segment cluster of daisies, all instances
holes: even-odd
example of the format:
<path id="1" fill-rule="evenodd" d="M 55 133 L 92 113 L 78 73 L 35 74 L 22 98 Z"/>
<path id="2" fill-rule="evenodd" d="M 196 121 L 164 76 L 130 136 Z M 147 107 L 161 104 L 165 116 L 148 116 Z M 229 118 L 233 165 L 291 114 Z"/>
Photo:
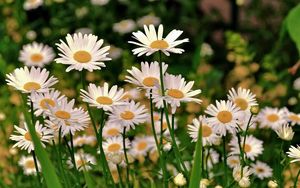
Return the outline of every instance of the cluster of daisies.
<path id="1" fill-rule="evenodd" d="M 155 163 L 159 160 L 158 177 L 168 181 L 170 174 L 174 176 L 174 183 L 180 186 L 185 184 L 192 162 L 182 160 L 179 147 L 179 141 L 174 133 L 178 125 L 175 116 L 177 109 L 184 103 L 192 102 L 200 104 L 201 100 L 197 96 L 201 93 L 200 89 L 193 90 L 194 82 L 188 81 L 181 75 L 175 75 L 168 73 L 168 64 L 160 60 L 151 62 L 141 62 L 140 66 L 129 69 L 125 81 L 136 86 L 136 93 L 143 93 L 150 103 L 146 104 L 134 100 L 133 94 L 116 85 L 110 85 L 106 81 L 101 85 L 90 84 L 86 87 L 84 83 L 80 93 L 81 100 L 87 104 L 87 109 L 75 106 L 75 99 L 69 99 L 53 87 L 58 81 L 54 76 L 50 76 L 44 66 L 54 60 L 57 63 L 68 65 L 66 72 L 73 70 L 80 71 L 91 71 L 100 70 L 105 67 L 105 61 L 112 60 L 108 57 L 110 46 L 103 46 L 104 41 L 93 34 L 76 33 L 67 35 L 65 39 L 56 44 L 59 52 L 56 60 L 54 50 L 46 45 L 36 43 L 25 45 L 21 51 L 19 60 L 25 63 L 25 67 L 15 69 L 13 73 L 7 74 L 7 84 L 20 91 L 27 97 L 25 103 L 30 106 L 36 134 L 44 147 L 59 144 L 63 137 L 67 147 L 75 147 L 76 152 L 71 155 L 67 163 L 70 168 L 74 168 L 80 171 L 93 169 L 97 162 L 95 155 L 84 151 L 85 146 L 100 148 L 96 155 L 100 154 L 103 171 L 105 175 L 110 174 L 115 182 L 122 182 L 119 167 L 127 169 L 127 179 L 129 169 L 136 160 L 143 164 L 146 158 Z M 228 147 L 230 152 L 222 157 L 223 162 L 233 169 L 233 178 L 241 187 L 249 187 L 252 174 L 261 179 L 272 178 L 272 168 L 265 163 L 258 160 L 258 156 L 264 152 L 263 141 L 249 134 L 251 129 L 260 128 L 271 128 L 284 140 L 291 140 L 294 134 L 292 126 L 300 123 L 300 115 L 290 112 L 286 109 L 264 108 L 258 113 L 257 102 L 254 95 L 246 88 L 230 89 L 227 100 L 221 100 L 209 105 L 205 111 L 206 116 L 202 115 L 195 119 L 187 127 L 190 136 L 195 143 L 198 139 L 198 135 L 202 135 L 202 142 L 204 159 L 203 168 L 207 173 L 200 182 L 202 186 L 208 185 L 214 178 L 213 167 L 219 163 L 221 157 L 215 147 L 229 139 Z M 157 53 L 164 54 L 168 56 L 172 53 L 182 54 L 184 50 L 176 46 L 188 42 L 188 38 L 177 40 L 183 31 L 173 30 L 163 38 L 163 26 L 159 24 L 158 31 L 153 25 L 145 26 L 143 31 L 133 32 L 134 41 L 128 42 L 139 46 L 132 50 L 135 55 L 139 56 Z M 25 169 L 25 174 L 33 174 L 41 170 L 39 162 L 34 160 L 34 145 L 27 124 L 15 126 L 15 134 L 11 135 L 10 139 L 16 142 L 14 146 L 32 153 L 33 157 L 21 157 L 19 164 Z M 128 138 L 128 134 L 143 124 L 149 131 Z M 299 161 L 300 148 L 292 147 L 288 155 Z M 174 152 L 176 162 L 164 161 L 168 152 Z M 101 119 L 93 117 L 94 111 L 100 111 Z M 94 134 L 88 134 L 85 129 L 94 128 Z"/>

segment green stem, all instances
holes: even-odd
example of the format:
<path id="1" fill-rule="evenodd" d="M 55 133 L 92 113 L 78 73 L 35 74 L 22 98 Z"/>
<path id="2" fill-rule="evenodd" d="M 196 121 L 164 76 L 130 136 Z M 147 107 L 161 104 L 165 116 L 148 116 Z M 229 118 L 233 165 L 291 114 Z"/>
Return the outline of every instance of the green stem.
<path id="1" fill-rule="evenodd" d="M 36 155 L 33 149 L 32 154 L 34 161 L 34 163 L 36 171 L 37 177 L 39 184 L 40 187 L 42 187 L 40 174 L 39 173 L 38 165 Z"/>
<path id="2" fill-rule="evenodd" d="M 123 135 L 122 133 L 123 139 L 123 147 L 124 153 L 126 164 L 126 176 L 128 186 L 130 184 L 129 175 L 129 161 L 127 155 L 126 146 L 125 141 L 126 143 L 126 128 L 124 125 L 123 131 Z"/>
<path id="3" fill-rule="evenodd" d="M 117 163 L 116 165 L 119 178 L 119 184 L 121 188 L 123 188 L 124 187 L 122 182 L 122 178 L 121 174 L 120 167 Z"/>
<path id="4" fill-rule="evenodd" d="M 224 163 L 223 169 L 224 167 L 224 185 L 227 186 L 227 161 L 226 146 L 226 137 L 224 136 L 222 137 L 223 141 L 223 158 L 224 162 L 223 165 Z"/>
<path id="5" fill-rule="evenodd" d="M 299 169 L 295 180 L 294 183 L 294 188 L 297 188 L 298 180 L 300 173 L 300 169 Z"/>
<path id="6" fill-rule="evenodd" d="M 241 177 L 243 177 L 243 167 L 245 166 L 244 153 L 244 149 L 242 149 L 241 142 L 241 138 L 238 132 L 236 135 L 238 139 L 238 144 L 240 152 L 240 156 L 241 166 Z"/>
<path id="7" fill-rule="evenodd" d="M 246 140 L 247 133 L 250 126 L 251 120 L 253 116 L 252 112 L 251 114 L 247 124 L 244 137 L 243 138 L 243 146 L 242 144 L 243 148 L 242 146 L 243 151 L 244 151 Z M 246 157 L 244 152 L 243 157 L 243 161 L 245 162 L 245 157 Z M 243 164 L 245 165 L 245 163 Z"/>

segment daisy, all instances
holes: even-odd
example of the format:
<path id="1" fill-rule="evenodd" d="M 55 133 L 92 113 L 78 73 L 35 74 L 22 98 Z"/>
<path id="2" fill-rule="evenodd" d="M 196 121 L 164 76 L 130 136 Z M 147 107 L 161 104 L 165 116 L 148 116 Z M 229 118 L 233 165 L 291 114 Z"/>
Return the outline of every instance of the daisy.
<path id="1" fill-rule="evenodd" d="M 240 166 L 240 157 L 237 155 L 232 155 L 228 157 L 227 158 L 227 163 L 229 167 L 233 169 L 234 168 L 238 166 Z"/>
<path id="2" fill-rule="evenodd" d="M 70 65 L 65 71 L 68 72 L 73 69 L 81 71 L 84 69 L 86 69 L 91 72 L 94 70 L 99 70 L 103 67 L 105 67 L 103 61 L 107 61 L 112 59 L 107 57 L 108 51 L 110 47 L 108 46 L 101 48 L 103 41 L 101 38 L 99 41 L 97 36 L 90 34 L 89 35 L 80 33 L 75 33 L 72 37 L 69 33 L 66 38 L 67 43 L 61 40 L 59 45 L 57 42 L 58 50 L 60 51 L 59 55 L 60 57 L 55 59 L 56 63 L 60 63 Z"/>
<path id="3" fill-rule="evenodd" d="M 62 137 L 69 133 L 73 135 L 77 131 L 83 130 L 83 129 L 89 125 L 90 119 L 88 113 L 81 108 L 73 108 L 74 106 L 75 101 L 74 99 L 69 102 L 68 102 L 67 98 L 62 99 L 64 100 L 59 101 L 57 105 L 53 107 L 51 105 L 50 108 L 50 112 L 46 112 L 50 119 L 50 121 L 57 125 L 62 132 Z"/>
<path id="4" fill-rule="evenodd" d="M 34 147 L 32 139 L 28 128 L 26 123 L 24 121 L 24 129 L 17 126 L 16 125 L 14 126 L 16 135 L 11 135 L 10 138 L 12 140 L 18 142 L 12 146 L 14 147 L 18 147 L 23 150 L 27 150 L 28 154 L 29 153 L 34 150 Z M 40 140 L 42 144 L 43 147 L 45 147 L 44 143 L 48 143 L 53 137 L 53 131 L 45 127 L 44 127 L 37 121 L 35 124 L 35 128 L 36 134 Z"/>
<path id="5" fill-rule="evenodd" d="M 300 125 L 300 114 L 298 114 L 291 112 L 287 112 L 286 117 L 287 120 L 290 124 L 291 122 L 292 127 L 293 126 L 297 124 Z"/>
<path id="6" fill-rule="evenodd" d="M 139 27 L 143 27 L 145 25 L 151 25 L 151 24 L 155 26 L 157 26 L 161 23 L 161 19 L 160 18 L 150 14 L 145 16 L 144 16 L 140 18 L 137 20 L 137 24 Z"/>
<path id="7" fill-rule="evenodd" d="M 23 169 L 24 174 L 27 175 L 36 175 L 36 169 L 33 157 L 31 156 L 25 157 L 27 156 L 22 156 L 19 161 L 18 163 Z M 37 166 L 39 171 L 41 170 L 41 166 L 39 161 L 37 159 Z"/>
<path id="8" fill-rule="evenodd" d="M 264 148 L 263 147 L 263 141 L 259 140 L 253 136 L 251 135 L 247 136 L 246 137 L 244 148 L 244 152 L 246 157 L 252 160 L 254 160 L 258 155 L 262 154 Z M 240 151 L 237 137 L 233 137 L 230 142 L 229 144 L 231 152 L 229 153 L 232 155 L 239 155 L 240 153 Z M 240 142 L 241 147 L 243 147 L 243 143 L 244 137 L 241 137 L 241 144 Z"/>
<path id="9" fill-rule="evenodd" d="M 139 100 L 141 97 L 141 95 L 140 90 L 139 90 L 135 88 L 130 88 L 132 89 L 125 89 L 124 95 L 123 95 L 122 99 L 125 101 L 135 100 Z"/>
<path id="10" fill-rule="evenodd" d="M 113 26 L 113 31 L 114 31 L 120 34 L 124 34 L 132 32 L 136 27 L 136 23 L 131 19 L 125 19 L 127 20 L 123 20 L 117 23 L 114 23 Z"/>
<path id="11" fill-rule="evenodd" d="M 272 177 L 272 171 L 273 171 L 271 167 L 267 165 L 267 164 L 260 161 L 256 161 L 256 163 L 251 164 L 252 171 L 254 175 L 255 175 L 260 179 L 262 180 L 263 179 Z"/>
<path id="12" fill-rule="evenodd" d="M 131 75 L 126 77 L 125 81 L 136 85 L 139 87 L 146 89 L 152 89 L 155 85 L 160 84 L 160 67 L 159 63 L 155 61 L 156 62 L 151 62 L 150 64 L 147 62 L 141 62 L 141 70 L 135 67 L 132 67 L 132 69 L 126 71 Z M 162 63 L 163 74 L 166 72 L 168 65 L 164 63 Z"/>
<path id="13" fill-rule="evenodd" d="M 182 40 L 175 40 L 182 34 L 182 30 L 172 30 L 164 39 L 163 36 L 163 25 L 159 25 L 158 31 L 157 34 L 154 25 L 150 25 L 148 26 L 144 25 L 144 28 L 145 34 L 140 31 L 131 33 L 133 34 L 133 38 L 137 40 L 139 42 L 130 41 L 128 42 L 134 44 L 139 46 L 139 47 L 133 50 L 134 55 L 142 56 L 140 55 L 146 54 L 146 56 L 148 56 L 158 51 L 162 51 L 165 55 L 169 56 L 171 52 L 172 53 L 176 53 L 180 54 L 185 51 L 184 50 L 176 47 L 178 45 L 190 41 L 186 38 Z"/>
<path id="14" fill-rule="evenodd" d="M 78 136 L 75 138 L 73 140 L 74 147 L 80 147 L 84 146 L 87 142 L 87 138 L 89 138 L 85 135 L 81 135 L 83 136 Z"/>
<path id="15" fill-rule="evenodd" d="M 46 112 L 44 111 L 48 111 L 50 106 L 53 107 L 55 107 L 59 101 L 66 97 L 59 92 L 59 91 L 52 89 L 50 89 L 50 90 L 44 93 L 31 93 L 30 99 L 33 103 L 34 114 L 37 116 L 41 115 L 42 114 Z"/>
<path id="16" fill-rule="evenodd" d="M 104 138 L 107 138 L 121 135 L 121 134 L 123 130 L 122 131 L 122 126 L 121 126 L 118 124 L 114 123 L 110 121 L 107 121 L 104 127 L 103 126 L 102 134 Z"/>
<path id="17" fill-rule="evenodd" d="M 233 170 L 233 177 L 235 181 L 239 182 L 242 178 L 247 177 L 248 177 L 253 173 L 249 166 L 246 166 L 242 168 L 240 166 L 236 166 Z"/>
<path id="18" fill-rule="evenodd" d="M 6 81 L 8 85 L 12 86 L 18 90 L 24 93 L 31 93 L 32 91 L 39 92 L 47 92 L 49 88 L 59 81 L 56 78 L 52 76 L 49 79 L 49 73 L 50 72 L 45 69 L 31 67 L 29 71 L 28 67 L 23 67 L 25 68 L 18 68 L 13 71 L 15 72 L 6 75 L 7 78 Z"/>
<path id="19" fill-rule="evenodd" d="M 206 118 L 205 116 L 199 116 L 199 118 L 197 118 L 193 119 L 193 124 L 189 125 L 188 126 L 188 132 L 193 142 L 197 142 L 198 138 L 199 131 L 200 129 L 200 125 L 202 125 L 202 145 L 204 146 L 211 145 L 216 142 L 216 141 L 219 137 L 214 132 L 214 130 L 211 125 L 207 123 Z"/>
<path id="20" fill-rule="evenodd" d="M 207 169 L 212 169 L 215 164 L 219 163 L 219 153 L 213 149 L 208 150 L 210 151 L 206 150 L 204 150 L 204 159 L 207 159 Z"/>
<path id="21" fill-rule="evenodd" d="M 236 131 L 236 129 L 238 121 L 238 117 L 240 112 L 240 109 L 231 101 L 227 101 L 221 100 L 220 102 L 216 100 L 216 106 L 212 104 L 209 105 L 205 111 L 205 113 L 206 113 L 212 116 L 207 118 L 207 123 L 211 124 L 213 127 L 216 133 L 222 135 L 220 136 L 225 136 L 227 130 L 231 133 L 237 132 Z"/>
<path id="22" fill-rule="evenodd" d="M 282 125 L 283 126 L 277 128 L 275 131 L 276 133 L 279 137 L 280 138 L 283 140 L 289 141 L 293 139 L 294 133 L 293 129 L 291 129 L 293 128 L 288 125 L 290 124 L 286 124 Z"/>
<path id="23" fill-rule="evenodd" d="M 111 111 L 113 106 L 121 105 L 125 103 L 122 100 L 122 99 L 124 95 L 124 91 L 125 90 L 121 89 L 118 90 L 118 85 L 113 85 L 109 90 L 109 84 L 105 82 L 103 86 L 104 87 L 97 86 L 94 84 L 89 84 L 88 89 L 88 91 L 81 89 L 81 97 L 83 101 L 89 103 L 91 106 L 96 107 L 105 111 Z"/>
<path id="24" fill-rule="evenodd" d="M 288 157 L 289 157 L 293 159 L 291 162 L 291 163 L 300 161 L 300 146 L 298 145 L 297 144 L 297 148 L 293 146 L 290 146 L 288 153 L 287 151 Z"/>
<path id="25" fill-rule="evenodd" d="M 165 136 L 170 135 L 170 130 L 169 130 L 167 122 L 165 117 L 167 116 L 163 115 L 163 119 L 162 124 L 161 126 L 161 118 L 159 113 L 154 113 L 154 125 L 156 134 L 160 134 L 161 132 L 161 127 L 163 132 L 163 133 Z M 177 128 L 177 119 L 178 118 L 174 117 L 174 130 L 178 129 Z M 171 125 L 172 119 L 172 115 L 168 115 L 168 118 Z M 150 118 L 150 125 L 151 123 L 151 116 Z"/>
<path id="26" fill-rule="evenodd" d="M 43 5 L 43 0 L 26 0 L 23 5 L 23 8 L 26 10 L 30 10 L 35 9 L 42 5 Z"/>
<path id="27" fill-rule="evenodd" d="M 28 44 L 23 46 L 19 56 L 19 61 L 23 62 L 27 66 L 33 66 L 44 67 L 44 65 L 48 64 L 54 59 L 55 55 L 52 48 L 47 45 L 40 43 L 33 42 L 32 44 Z"/>
<path id="28" fill-rule="evenodd" d="M 117 137 L 113 137 L 107 138 L 105 142 L 103 142 L 103 149 L 106 155 L 108 155 L 114 153 L 122 153 L 124 152 L 123 143 L 123 137 L 121 136 L 115 136 Z M 127 150 L 130 146 L 130 142 L 127 138 L 125 141 L 125 147 Z"/>
<path id="29" fill-rule="evenodd" d="M 256 106 L 257 104 L 256 98 L 255 94 L 251 93 L 252 92 L 248 89 L 246 89 L 239 87 L 237 91 L 233 88 L 232 87 L 230 91 L 229 89 L 229 94 L 226 96 L 228 96 L 228 100 L 232 101 L 233 103 L 243 111 L 250 111 L 250 109 L 252 106 Z"/>
<path id="30" fill-rule="evenodd" d="M 143 137 L 135 137 L 135 138 L 132 142 L 132 146 L 130 150 L 130 154 L 131 153 L 133 157 L 138 158 L 140 156 L 146 156 L 147 152 L 151 150 L 151 148 L 155 147 L 155 143 L 153 137 L 154 136 L 145 136 Z"/>
<path id="31" fill-rule="evenodd" d="M 133 100 L 125 105 L 113 107 L 112 111 L 108 114 L 110 114 L 109 119 L 112 123 L 114 123 L 118 124 L 123 127 L 130 128 L 134 129 L 136 124 L 137 125 L 145 122 L 149 116 L 149 115 L 147 112 L 147 110 L 144 105 L 140 105 L 140 103 L 135 103 Z"/>
<path id="32" fill-rule="evenodd" d="M 191 90 L 194 84 L 194 81 L 186 82 L 184 78 L 180 75 L 177 76 L 169 74 L 166 74 L 164 83 L 165 85 L 165 96 L 161 96 L 159 86 L 155 86 L 158 88 L 154 90 L 153 95 L 153 102 L 156 103 L 156 107 L 158 108 L 162 108 L 163 106 L 163 99 L 165 99 L 167 103 L 171 105 L 172 109 L 172 113 L 174 114 L 177 108 L 178 107 L 179 107 L 181 102 L 195 102 L 199 104 L 201 103 L 201 100 L 193 97 L 201 93 L 201 90 L 199 89 L 192 91 Z"/>
<path id="33" fill-rule="evenodd" d="M 261 110 L 257 117 L 258 122 L 259 120 L 260 125 L 262 128 L 269 127 L 273 129 L 274 130 L 278 128 L 284 124 L 286 123 L 286 121 L 284 117 L 285 111 L 284 109 L 280 109 L 276 108 L 265 107 L 265 108 Z"/>
<path id="34" fill-rule="evenodd" d="M 79 171 L 87 171 L 92 169 L 91 165 L 96 165 L 96 161 L 95 157 L 89 154 L 81 152 L 79 152 L 74 155 L 76 167 Z M 67 162 L 70 168 L 74 167 L 73 166 L 72 160 L 70 158 Z"/>

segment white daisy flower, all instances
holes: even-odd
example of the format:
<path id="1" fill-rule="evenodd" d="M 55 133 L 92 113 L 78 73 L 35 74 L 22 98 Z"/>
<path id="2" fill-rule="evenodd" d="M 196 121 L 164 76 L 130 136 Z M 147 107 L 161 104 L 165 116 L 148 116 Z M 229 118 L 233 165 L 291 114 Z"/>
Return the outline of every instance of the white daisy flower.
<path id="1" fill-rule="evenodd" d="M 108 155 L 114 153 L 122 153 L 124 152 L 123 141 L 123 137 L 121 136 L 118 136 L 114 137 L 110 137 L 106 139 L 107 140 L 103 142 L 103 149 L 106 155 Z M 126 137 L 125 143 L 125 147 L 127 150 L 130 146 L 130 142 Z"/>
<path id="2" fill-rule="evenodd" d="M 204 112 L 214 117 L 209 117 L 207 118 L 207 122 L 212 125 L 215 130 L 216 133 L 222 135 L 220 136 L 225 136 L 227 130 L 231 133 L 235 133 L 238 121 L 238 118 L 241 111 L 240 110 L 232 101 L 227 101 L 221 100 L 220 102 L 216 100 L 216 106 L 212 104 L 209 105 L 205 111 Z"/>
<path id="3" fill-rule="evenodd" d="M 297 124 L 298 125 L 300 125 L 300 113 L 297 114 L 292 112 L 287 112 L 286 117 L 287 121 L 293 126 Z"/>
<path id="4" fill-rule="evenodd" d="M 43 0 L 26 0 L 23 5 L 23 8 L 26 10 L 30 10 L 35 9 L 42 5 L 43 5 Z"/>
<path id="5" fill-rule="evenodd" d="M 70 134 L 74 135 L 76 131 L 85 130 L 83 129 L 89 125 L 90 119 L 88 113 L 81 108 L 73 108 L 74 106 L 75 101 L 74 99 L 69 102 L 68 102 L 67 98 L 63 98 L 55 107 L 50 106 L 50 112 L 46 112 L 49 117 L 51 122 L 55 124 L 61 129 L 62 137 L 70 133 Z"/>
<path id="6" fill-rule="evenodd" d="M 122 98 L 124 101 L 137 100 L 141 99 L 141 95 L 140 90 L 139 90 L 135 88 L 130 88 L 132 89 L 125 89 L 124 96 Z"/>
<path id="7" fill-rule="evenodd" d="M 207 164 L 206 164 L 208 169 L 212 169 L 215 164 L 219 163 L 219 158 L 220 156 L 218 152 L 211 148 L 208 153 L 208 150 L 204 150 L 204 153 L 203 153 L 205 161 L 207 158 Z"/>
<path id="8" fill-rule="evenodd" d="M 240 166 L 236 166 L 233 170 L 233 177 L 235 181 L 239 182 L 242 178 L 247 177 L 248 177 L 253 173 L 249 166 L 246 166 L 242 168 Z"/>
<path id="9" fill-rule="evenodd" d="M 256 96 L 256 95 L 252 93 L 249 89 L 246 89 L 239 87 L 237 91 L 233 88 L 232 87 L 230 91 L 229 89 L 229 94 L 226 96 L 228 96 L 228 100 L 232 101 L 233 103 L 243 111 L 250 111 L 250 108 L 257 105 Z"/>
<path id="10" fill-rule="evenodd" d="M 58 136 L 59 128 L 59 126 L 51 121 L 46 119 L 44 123 L 46 124 L 44 125 L 52 130 L 55 137 Z"/>
<path id="11" fill-rule="evenodd" d="M 91 0 L 91 4 L 96 5 L 102 6 L 107 4 L 109 1 L 110 0 Z"/>
<path id="12" fill-rule="evenodd" d="M 167 103 L 171 105 L 172 109 L 172 113 L 174 114 L 177 108 L 178 107 L 179 107 L 181 102 L 195 102 L 200 104 L 202 100 L 193 97 L 201 93 L 201 90 L 199 89 L 192 91 L 191 90 L 194 84 L 194 81 L 192 81 L 186 82 L 184 78 L 183 79 L 181 75 L 174 76 L 176 75 L 166 74 L 164 78 L 165 90 L 165 96 L 161 96 L 160 87 L 156 85 L 156 89 L 153 90 L 153 102 L 157 105 L 154 105 L 158 108 L 162 108 L 163 106 L 163 99 L 165 99 Z M 147 93 L 147 97 L 151 94 Z"/>
<path id="13" fill-rule="evenodd" d="M 176 53 L 180 54 L 185 51 L 184 50 L 179 48 L 176 48 L 177 45 L 190 41 L 186 38 L 182 40 L 175 40 L 182 34 L 182 30 L 172 30 L 164 39 L 163 36 L 163 25 L 159 25 L 158 31 L 157 34 L 154 25 L 149 25 L 149 27 L 145 25 L 144 26 L 145 35 L 142 31 L 135 32 L 131 33 L 133 34 L 133 38 L 137 40 L 139 42 L 130 41 L 128 42 L 134 44 L 139 46 L 139 47 L 133 50 L 134 55 L 142 56 L 140 55 L 146 54 L 146 56 L 148 56 L 158 51 L 162 51 L 165 55 L 169 56 L 171 52 L 172 53 Z"/>
<path id="14" fill-rule="evenodd" d="M 108 56 L 114 60 L 120 58 L 118 57 L 122 57 L 121 56 L 123 52 L 123 51 L 122 49 L 117 47 L 113 45 L 110 45 L 109 54 Z"/>
<path id="15" fill-rule="evenodd" d="M 259 140 L 253 136 L 251 135 L 247 136 L 246 137 L 244 148 L 244 152 L 246 157 L 252 160 L 254 160 L 258 155 L 262 154 L 263 150 L 264 150 L 263 145 L 263 141 Z M 230 155 L 239 155 L 240 153 L 240 151 L 237 137 L 233 137 L 230 142 L 229 144 L 230 148 Z M 241 147 L 243 147 L 243 143 L 244 137 L 241 137 Z"/>
<path id="16" fill-rule="evenodd" d="M 292 127 L 289 126 L 289 124 L 285 124 L 281 126 L 276 129 L 275 130 L 275 131 L 279 138 L 281 138 L 283 140 L 289 141 L 293 139 L 294 133 L 294 132 L 292 128 Z"/>
<path id="17" fill-rule="evenodd" d="M 97 86 L 94 84 L 89 84 L 88 89 L 88 91 L 81 89 L 81 97 L 83 101 L 89 103 L 91 106 L 96 107 L 105 111 L 111 111 L 113 106 L 121 105 L 125 103 L 122 101 L 124 94 L 124 90 L 122 89 L 118 89 L 118 85 L 113 85 L 109 90 L 109 84 L 105 82 L 103 86 L 104 87 Z"/>
<path id="18" fill-rule="evenodd" d="M 82 136 L 78 136 L 75 138 L 73 140 L 74 147 L 80 147 L 84 146 L 87 142 L 88 136 L 84 135 L 80 135 Z"/>
<path id="19" fill-rule="evenodd" d="M 18 142 L 12 146 L 14 147 L 18 147 L 23 150 L 27 150 L 28 154 L 29 153 L 34 150 L 34 147 L 32 139 L 28 128 L 26 123 L 24 121 L 24 129 L 17 126 L 16 125 L 14 126 L 16 135 L 11 135 L 10 138 L 12 140 Z M 37 135 L 41 142 L 43 147 L 45 147 L 45 144 L 43 143 L 48 143 L 53 137 L 53 131 L 47 128 L 48 127 L 43 127 L 38 121 L 35 124 L 35 130 Z"/>
<path id="20" fill-rule="evenodd" d="M 32 44 L 28 44 L 23 46 L 19 56 L 19 61 L 23 62 L 26 66 L 34 66 L 43 67 L 47 64 L 48 64 L 54 59 L 55 55 L 53 49 L 47 45 L 40 43 L 33 42 Z"/>
<path id="21" fill-rule="evenodd" d="M 228 156 L 227 159 L 227 164 L 229 167 L 233 169 L 234 168 L 238 166 L 240 166 L 240 159 L 239 155 L 230 155 L 232 156 Z"/>
<path id="22" fill-rule="evenodd" d="M 161 126 L 161 118 L 159 113 L 154 113 L 154 125 L 156 134 L 160 134 L 161 132 L 161 127 L 163 131 L 164 136 L 165 135 L 166 136 L 170 135 L 170 130 L 169 130 L 165 115 L 163 115 L 163 119 L 162 124 Z M 177 128 L 177 119 L 178 118 L 174 117 L 174 130 L 178 129 Z M 172 127 L 172 115 L 168 114 L 170 115 L 168 115 L 169 121 Z M 149 121 L 151 124 L 151 118 L 150 116 L 150 121 Z"/>
<path id="23" fill-rule="evenodd" d="M 146 156 L 148 151 L 155 147 L 155 142 L 153 136 L 144 136 L 142 137 L 135 137 L 133 141 L 132 139 L 132 145 L 130 151 L 131 155 L 136 158 L 138 158 L 140 156 Z"/>
<path id="24" fill-rule="evenodd" d="M 59 101 L 66 97 L 59 92 L 59 91 L 52 89 L 50 89 L 50 90 L 44 93 L 34 93 L 36 92 L 31 93 L 30 99 L 33 103 L 33 108 L 35 112 L 33 113 L 37 116 L 39 116 L 42 114 L 46 112 L 44 111 L 49 111 L 49 107 L 55 107 Z"/>
<path id="25" fill-rule="evenodd" d="M 135 67 L 132 67 L 132 69 L 126 71 L 131 75 L 126 77 L 125 81 L 136 85 L 139 87 L 146 89 L 151 89 L 156 85 L 160 84 L 160 67 L 159 63 L 155 61 L 156 62 L 151 62 L 150 64 L 147 62 L 141 62 L 141 70 Z M 166 72 L 168 65 L 164 63 L 162 63 L 163 74 Z"/>
<path id="26" fill-rule="evenodd" d="M 264 107 L 257 116 L 257 120 L 259 121 L 260 125 L 260 127 L 265 128 L 265 127 L 269 127 L 273 129 L 274 130 L 280 127 L 284 124 L 286 123 L 285 116 L 284 118 L 285 111 L 284 109 L 280 109 L 276 108 Z"/>
<path id="27" fill-rule="evenodd" d="M 55 59 L 56 63 L 60 63 L 70 65 L 65 71 L 68 72 L 73 69 L 81 71 L 84 69 L 86 69 L 91 72 L 94 70 L 99 70 L 103 67 L 105 67 L 103 61 L 107 61 L 112 59 L 107 57 L 109 48 L 111 47 L 107 46 L 102 48 L 101 47 L 103 43 L 103 39 L 98 40 L 97 36 L 91 34 L 87 35 L 87 34 L 84 35 L 80 33 L 75 33 L 72 37 L 69 33 L 66 38 L 67 43 L 60 39 L 60 44 L 56 44 L 60 52 L 59 55 L 60 57 Z"/>
<path id="28" fill-rule="evenodd" d="M 253 174 L 259 178 L 259 179 L 263 180 L 263 179 L 272 177 L 273 173 L 272 174 L 273 169 L 265 163 L 264 163 L 260 161 L 256 161 L 256 163 L 252 163 L 251 166 Z"/>
<path id="29" fill-rule="evenodd" d="M 114 31 L 120 34 L 124 34 L 132 32 L 136 27 L 136 22 L 131 19 L 126 19 L 121 21 L 117 23 L 114 23 L 113 26 L 113 31 Z"/>
<path id="30" fill-rule="evenodd" d="M 125 105 L 113 107 L 112 111 L 110 112 L 109 113 L 109 121 L 120 125 L 123 127 L 127 127 L 127 129 L 131 128 L 134 129 L 136 124 L 137 125 L 143 123 L 144 123 L 149 116 L 149 115 L 147 112 L 147 110 L 144 105 L 140 105 L 140 103 L 135 103 L 133 100 Z"/>
<path id="31" fill-rule="evenodd" d="M 122 129 L 123 127 L 118 124 L 114 123 L 110 121 L 107 121 L 104 127 L 103 126 L 102 134 L 104 138 L 115 137 L 115 136 L 119 136 L 121 135 L 123 130 Z"/>
<path id="32" fill-rule="evenodd" d="M 193 119 L 193 124 L 189 125 L 188 126 L 188 132 L 193 142 L 197 142 L 200 128 L 200 123 L 202 126 L 202 145 L 204 146 L 211 145 L 216 142 L 217 139 L 219 139 L 219 136 L 214 133 L 214 130 L 211 125 L 207 123 L 206 118 L 205 116 L 199 116 L 199 118 L 197 118 Z"/>
<path id="33" fill-rule="evenodd" d="M 155 15 L 150 14 L 145 16 L 144 16 L 140 18 L 137 20 L 137 24 L 139 27 L 143 27 L 145 25 L 151 25 L 151 24 L 155 26 L 157 26 L 161 23 L 161 19 L 160 18 L 155 16 Z"/>
<path id="34" fill-rule="evenodd" d="M 288 153 L 287 151 L 288 157 L 289 157 L 293 159 L 291 162 L 292 163 L 300 161 L 300 146 L 298 145 L 297 144 L 297 148 L 294 146 L 290 146 Z"/>
<path id="35" fill-rule="evenodd" d="M 87 171 L 92 169 L 92 166 L 90 165 L 96 165 L 96 161 L 95 157 L 89 154 L 81 152 L 79 152 L 74 155 L 76 167 L 79 171 Z M 70 158 L 67 162 L 70 168 L 74 167 L 73 166 L 72 160 Z"/>
<path id="36" fill-rule="evenodd" d="M 36 175 L 36 169 L 33 157 L 31 156 L 22 156 L 19 161 L 18 163 L 23 169 L 24 174 L 27 175 Z M 39 171 L 41 170 L 41 166 L 39 161 L 37 159 L 37 166 Z"/>
<path id="37" fill-rule="evenodd" d="M 13 71 L 15 72 L 6 75 L 7 79 L 6 80 L 7 84 L 11 86 L 24 93 L 31 93 L 32 91 L 39 92 L 47 92 L 49 88 L 59 81 L 54 77 L 53 76 L 49 77 L 49 73 L 50 72 L 45 69 L 31 67 L 29 71 L 28 67 L 24 67 L 22 68 L 18 68 Z"/>

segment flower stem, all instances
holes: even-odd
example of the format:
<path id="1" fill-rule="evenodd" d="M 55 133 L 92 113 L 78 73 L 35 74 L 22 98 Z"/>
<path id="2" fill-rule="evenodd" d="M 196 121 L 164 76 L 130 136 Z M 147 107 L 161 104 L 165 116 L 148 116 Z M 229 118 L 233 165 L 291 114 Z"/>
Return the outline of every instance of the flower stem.
<path id="1" fill-rule="evenodd" d="M 300 173 L 300 169 L 299 169 L 295 180 L 294 183 L 294 188 L 297 188 L 298 180 Z"/>
<path id="2" fill-rule="evenodd" d="M 38 180 L 40 188 L 41 186 L 42 188 L 41 184 L 42 186 L 41 182 L 41 178 L 39 173 L 37 160 L 36 155 L 34 150 L 33 149 L 32 154 L 34 161 L 34 163 L 35 167 Z"/>
<path id="3" fill-rule="evenodd" d="M 119 182 L 120 188 L 121 188 L 125 187 L 123 185 L 121 173 L 120 167 L 117 163 L 116 165 L 119 178 Z"/>
<path id="4" fill-rule="evenodd" d="M 252 112 L 251 114 L 247 124 L 244 137 L 243 138 L 243 142 L 242 149 L 244 152 L 245 147 L 247 133 L 250 126 L 251 120 L 253 116 Z M 245 155 L 247 154 L 243 153 L 242 158 L 243 156 L 243 164 L 242 164 L 244 168 L 245 162 L 245 158 L 246 156 Z"/>
<path id="5" fill-rule="evenodd" d="M 223 158 L 224 162 L 223 165 L 224 163 L 223 169 L 224 167 L 224 185 L 227 186 L 227 161 L 226 146 L 226 137 L 224 136 L 222 137 L 223 141 Z"/>
<path id="6" fill-rule="evenodd" d="M 123 130 L 123 135 L 122 133 L 123 139 L 123 147 L 124 153 L 126 164 L 126 175 L 127 183 L 130 184 L 129 175 L 129 161 L 127 156 L 126 147 L 126 143 L 125 145 L 126 139 L 126 127 L 124 127 Z"/>

